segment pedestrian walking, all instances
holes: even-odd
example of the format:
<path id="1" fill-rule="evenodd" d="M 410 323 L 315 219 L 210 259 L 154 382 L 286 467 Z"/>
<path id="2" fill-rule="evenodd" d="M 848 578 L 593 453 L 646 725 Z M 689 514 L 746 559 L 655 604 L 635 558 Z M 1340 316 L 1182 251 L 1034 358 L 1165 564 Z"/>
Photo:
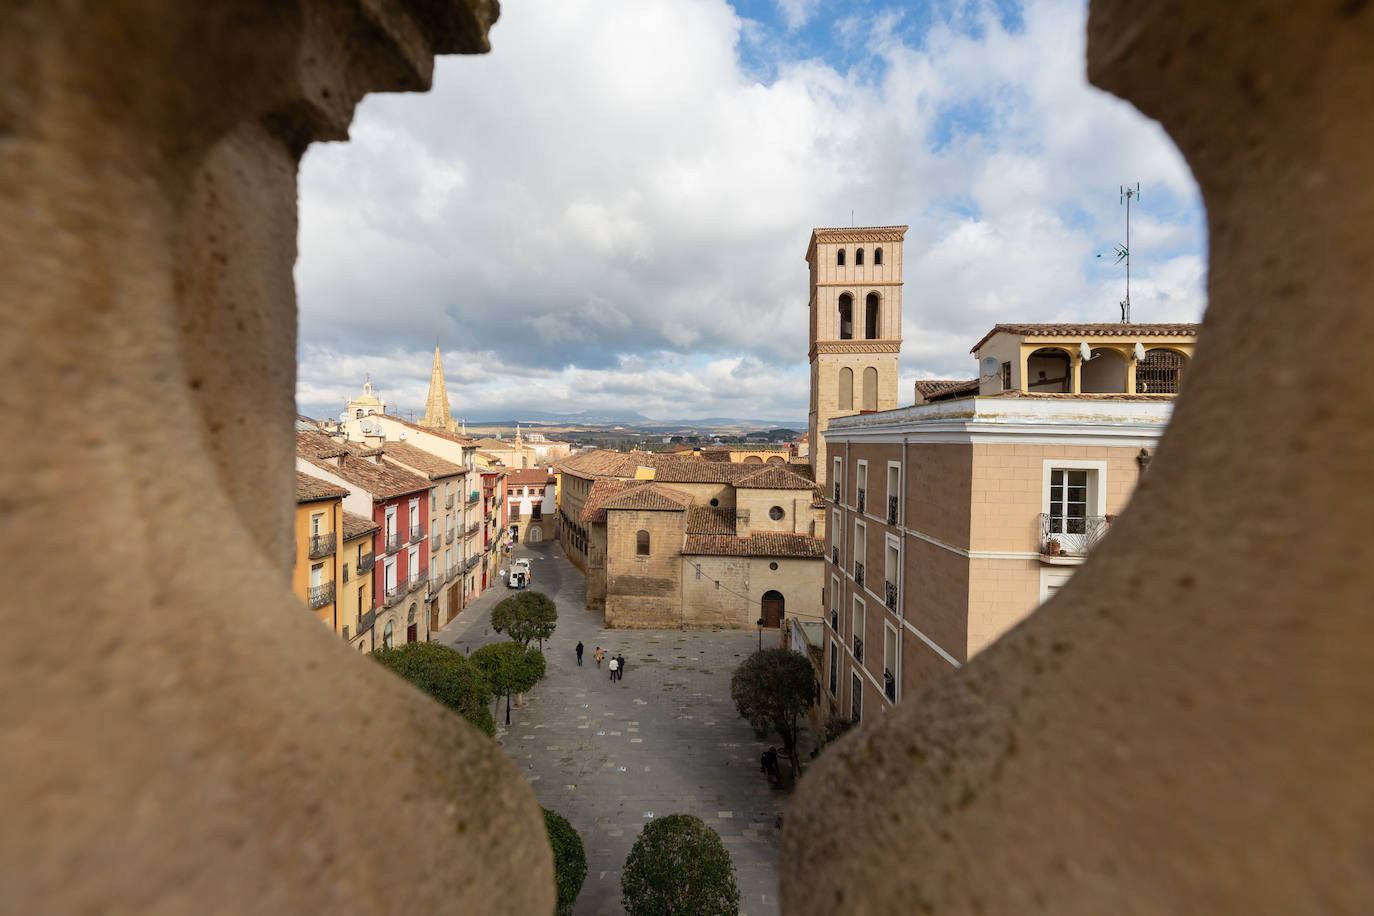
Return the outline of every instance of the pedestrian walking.
<path id="1" fill-rule="evenodd" d="M 581 666 L 583 662 L 584 646 L 580 640 L 576 646 L 576 654 L 578 666 Z"/>
<path id="2" fill-rule="evenodd" d="M 622 680 L 625 667 L 625 660 L 622 654 L 618 654 L 616 658 L 616 662 L 617 680 Z"/>
<path id="3" fill-rule="evenodd" d="M 598 670 L 600 668 L 606 652 L 597 645 L 593 654 Z"/>
<path id="4" fill-rule="evenodd" d="M 616 658 L 612 657 L 608 666 L 610 674 L 610 680 L 614 681 L 618 679 L 617 676 L 618 663 Z"/>

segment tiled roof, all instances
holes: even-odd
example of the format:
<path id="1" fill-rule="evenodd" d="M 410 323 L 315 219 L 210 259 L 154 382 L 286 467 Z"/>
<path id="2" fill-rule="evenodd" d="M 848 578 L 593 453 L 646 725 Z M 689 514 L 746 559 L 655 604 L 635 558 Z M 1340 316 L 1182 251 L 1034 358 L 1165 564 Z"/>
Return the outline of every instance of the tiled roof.
<path id="1" fill-rule="evenodd" d="M 298 503 L 310 502 L 320 500 L 340 498 L 347 495 L 349 491 L 328 482 L 297 471 L 296 476 L 296 497 Z"/>
<path id="2" fill-rule="evenodd" d="M 680 459 L 659 464 L 655 472 L 655 481 L 670 483 L 733 483 L 760 470 L 761 466 L 756 464 L 747 465 L 740 463 Z"/>
<path id="3" fill-rule="evenodd" d="M 731 450 L 728 448 L 705 448 L 700 451 L 700 456 L 702 460 L 710 462 L 729 462 L 731 459 Z"/>
<path id="4" fill-rule="evenodd" d="M 342 527 L 344 540 L 356 538 L 379 529 L 379 525 L 369 518 L 345 511 L 343 515 Z"/>
<path id="5" fill-rule="evenodd" d="M 967 393 L 976 392 L 979 386 L 979 379 L 959 380 L 948 380 L 918 379 L 915 383 L 915 390 L 923 398 L 927 400 L 943 397 L 952 397 Z"/>
<path id="6" fill-rule="evenodd" d="M 303 457 L 319 459 L 333 458 L 343 455 L 355 453 L 354 449 L 346 442 L 336 440 L 319 432 L 315 432 L 298 429 L 296 433 L 297 447 L 297 453 Z"/>
<path id="7" fill-rule="evenodd" d="M 337 466 L 326 461 L 306 455 L 302 455 L 308 462 L 322 470 L 340 478 L 370 494 L 374 500 L 384 500 L 411 493 L 426 491 L 431 487 L 429 481 L 417 476 L 382 458 L 376 460 L 349 455 L 341 457 Z"/>
<path id="8" fill-rule="evenodd" d="M 381 449 L 382 453 L 416 471 L 427 475 L 432 480 L 466 474 L 467 469 L 463 466 L 439 457 L 409 442 L 387 442 Z"/>
<path id="9" fill-rule="evenodd" d="M 691 495 L 682 491 L 652 483 L 647 483 L 642 486 L 629 489 L 607 500 L 603 505 L 603 510 L 682 511 L 691 506 L 692 502 Z"/>
<path id="10" fill-rule="evenodd" d="M 646 452 L 634 452 L 628 453 L 599 449 L 577 454 L 565 459 L 555 466 L 555 470 L 584 478 L 607 477 L 617 477 L 628 478 L 633 477 L 638 466 L 651 466 L 656 456 Z"/>
<path id="11" fill-rule="evenodd" d="M 422 426 L 393 415 L 383 415 L 388 419 L 402 424 L 407 427 L 453 441 L 463 445 L 473 445 L 476 441 L 471 437 L 451 432 L 447 430 Z"/>
<path id="12" fill-rule="evenodd" d="M 761 469 L 740 477 L 734 482 L 735 488 L 760 489 L 814 489 L 814 482 L 780 465 L 769 465 Z"/>
<path id="13" fill-rule="evenodd" d="M 513 469 L 508 475 L 508 484 L 515 486 L 542 485 L 552 481 L 554 477 L 547 469 L 541 468 Z"/>
<path id="14" fill-rule="evenodd" d="M 1176 394 L 1150 393 L 1135 394 L 1131 393 L 1112 393 L 1106 392 L 1096 393 L 1038 392 L 1028 393 L 1013 388 L 987 397 L 1008 398 L 1078 400 L 1100 400 L 1143 401 L 1149 400 L 1166 401 L 1176 400 Z"/>
<path id="15" fill-rule="evenodd" d="M 1155 337 L 1164 336 L 1195 337 L 1201 325 L 1194 323 L 1127 324 L 1117 323 L 1075 324 L 1046 323 L 1032 324 L 1004 324 L 998 323 L 969 352 L 974 353 L 991 337 L 1000 332 L 1028 336 L 1089 337 Z"/>
<path id="16" fill-rule="evenodd" d="M 583 506 L 579 520 L 584 523 L 604 522 L 606 519 L 604 503 L 618 494 L 631 487 L 643 486 L 649 482 L 609 478 L 599 478 L 594 481 Z"/>
<path id="17" fill-rule="evenodd" d="M 692 506 L 688 511 L 686 522 L 686 533 L 691 534 L 714 535 L 727 535 L 734 536 L 736 532 L 736 517 L 734 509 L 699 506 Z"/>
<path id="18" fill-rule="evenodd" d="M 821 539 L 799 534 L 767 532 L 759 532 L 747 537 L 722 535 L 690 534 L 686 536 L 682 555 L 711 555 L 730 556 L 820 558 L 824 556 L 824 543 Z"/>

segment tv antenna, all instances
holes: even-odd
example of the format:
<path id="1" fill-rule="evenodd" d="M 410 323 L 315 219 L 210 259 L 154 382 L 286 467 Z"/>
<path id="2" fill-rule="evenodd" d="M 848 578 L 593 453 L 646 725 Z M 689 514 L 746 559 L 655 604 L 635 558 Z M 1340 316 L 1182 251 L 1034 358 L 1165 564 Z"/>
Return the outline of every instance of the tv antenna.
<path id="1" fill-rule="evenodd" d="M 1113 246 L 1117 265 L 1124 262 L 1126 274 L 1125 297 L 1119 304 L 1121 311 L 1121 323 L 1129 324 L 1131 320 L 1130 309 L 1130 217 L 1131 200 L 1140 200 L 1140 186 L 1138 181 L 1133 188 L 1125 185 L 1120 186 L 1120 203 L 1126 207 L 1126 240 L 1124 244 L 1117 244 Z M 1103 258 L 1104 254 L 1098 254 L 1097 258 Z"/>

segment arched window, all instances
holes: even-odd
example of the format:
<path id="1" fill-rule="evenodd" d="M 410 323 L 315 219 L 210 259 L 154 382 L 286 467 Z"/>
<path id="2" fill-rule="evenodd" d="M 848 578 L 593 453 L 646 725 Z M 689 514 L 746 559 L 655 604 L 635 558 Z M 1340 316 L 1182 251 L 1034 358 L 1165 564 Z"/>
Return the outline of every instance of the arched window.
<path id="1" fill-rule="evenodd" d="M 837 260 L 836 262 L 837 266 L 845 266 L 846 262 L 845 255 L 845 249 L 841 248 L 837 250 Z"/>
<path id="2" fill-rule="evenodd" d="M 864 250 L 861 248 L 857 248 L 855 256 L 855 266 L 862 266 L 864 263 Z"/>
<path id="3" fill-rule="evenodd" d="M 878 396 L 877 392 L 878 374 L 876 368 L 870 366 L 864 370 L 862 381 L 862 411 L 876 411 Z"/>
<path id="4" fill-rule="evenodd" d="M 883 252 L 881 247 L 875 248 L 873 262 L 875 266 L 882 265 L 883 263 Z"/>
<path id="5" fill-rule="evenodd" d="M 393 644 L 394 625 L 394 621 L 388 621 L 384 631 L 383 644 L 384 648 L 391 648 Z"/>
<path id="6" fill-rule="evenodd" d="M 879 296 L 875 293 L 869 293 L 866 298 L 865 333 L 866 339 L 877 339 L 879 335 Z"/>
<path id="7" fill-rule="evenodd" d="M 362 409 L 355 410 L 356 418 L 360 419 L 363 417 L 363 413 Z"/>
<path id="8" fill-rule="evenodd" d="M 416 606 L 413 602 L 409 609 L 408 618 L 408 623 L 414 623 L 416 614 Z"/>
<path id="9" fill-rule="evenodd" d="M 761 618 L 762 626 L 769 628 L 779 627 L 785 614 L 785 600 L 783 594 L 775 590 L 769 590 L 763 594 L 761 601 Z"/>
<path id="10" fill-rule="evenodd" d="M 853 370 L 847 367 L 840 368 L 838 388 L 838 410 L 853 410 Z"/>
<path id="11" fill-rule="evenodd" d="M 853 339 L 853 298 L 846 292 L 839 297 L 839 339 Z"/>
<path id="12" fill-rule="evenodd" d="M 636 535 L 637 547 L 636 551 L 637 555 L 644 556 L 650 555 L 650 535 L 648 531 L 644 530 L 639 530 Z"/>
<path id="13" fill-rule="evenodd" d="M 1136 369 L 1136 393 L 1149 393 L 1153 394 L 1168 393 L 1173 394 L 1178 392 L 1182 373 L 1186 365 L 1186 358 L 1175 351 L 1157 348 L 1146 351 L 1144 360 L 1138 361 Z"/>

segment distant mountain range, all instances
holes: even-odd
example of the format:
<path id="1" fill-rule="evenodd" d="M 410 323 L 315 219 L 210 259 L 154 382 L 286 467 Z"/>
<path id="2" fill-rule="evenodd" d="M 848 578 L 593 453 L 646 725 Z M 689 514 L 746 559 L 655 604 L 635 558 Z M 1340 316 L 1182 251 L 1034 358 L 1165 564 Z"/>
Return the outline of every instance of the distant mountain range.
<path id="1" fill-rule="evenodd" d="M 711 417 L 696 419 L 654 419 L 633 411 L 604 412 L 587 410 L 565 413 L 542 411 L 526 411 L 519 414 L 500 413 L 481 410 L 460 415 L 471 425 L 484 426 L 514 426 L 518 423 L 554 426 L 621 426 L 650 431 L 668 431 L 725 428 L 753 430 L 767 430 L 781 427 L 806 430 L 806 421 L 731 417 Z M 321 418 L 337 415 L 337 410 L 326 409 L 319 405 L 301 405 L 299 409 L 311 416 Z M 401 417 L 407 417 L 411 411 L 405 408 L 391 408 Z M 422 408 L 414 411 L 417 418 L 424 412 Z"/>

